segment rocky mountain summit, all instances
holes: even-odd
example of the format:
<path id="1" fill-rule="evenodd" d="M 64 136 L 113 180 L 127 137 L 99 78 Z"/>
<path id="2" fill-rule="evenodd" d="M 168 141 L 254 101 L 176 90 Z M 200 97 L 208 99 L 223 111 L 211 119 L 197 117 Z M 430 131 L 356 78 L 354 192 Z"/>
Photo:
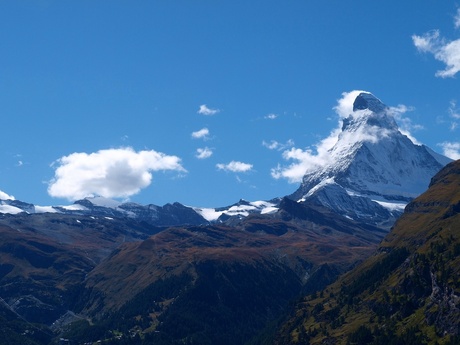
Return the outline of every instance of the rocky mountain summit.
<path id="1" fill-rule="evenodd" d="M 352 112 L 343 121 L 343 125 L 335 143 L 328 151 L 325 164 L 306 172 L 300 187 L 290 197 L 301 202 L 306 200 L 328 207 L 342 215 L 384 226 L 391 226 L 402 213 L 406 204 L 426 190 L 432 176 L 452 160 L 434 152 L 426 146 L 416 144 L 400 131 L 393 115 L 393 111 L 370 93 L 360 92 L 355 99 Z"/>

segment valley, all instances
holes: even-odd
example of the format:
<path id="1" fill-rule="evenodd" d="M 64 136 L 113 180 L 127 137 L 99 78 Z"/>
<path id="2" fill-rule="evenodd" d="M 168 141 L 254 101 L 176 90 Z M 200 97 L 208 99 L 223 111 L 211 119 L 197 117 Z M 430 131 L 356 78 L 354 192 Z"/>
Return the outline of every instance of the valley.
<path id="1" fill-rule="evenodd" d="M 369 92 L 356 94 L 353 108 L 329 152 L 330 159 L 324 165 L 306 171 L 302 183 L 294 193 L 264 201 L 240 201 L 227 207 L 207 208 L 185 206 L 177 202 L 161 206 L 120 202 L 100 197 L 88 197 L 66 206 L 41 206 L 10 199 L 0 200 L 0 318 L 1 344 L 53 345 L 58 344 L 214 344 L 453 344 L 458 342 L 460 309 L 458 214 L 460 198 L 459 163 L 437 154 L 425 146 L 415 144 L 399 130 L 388 107 Z"/>

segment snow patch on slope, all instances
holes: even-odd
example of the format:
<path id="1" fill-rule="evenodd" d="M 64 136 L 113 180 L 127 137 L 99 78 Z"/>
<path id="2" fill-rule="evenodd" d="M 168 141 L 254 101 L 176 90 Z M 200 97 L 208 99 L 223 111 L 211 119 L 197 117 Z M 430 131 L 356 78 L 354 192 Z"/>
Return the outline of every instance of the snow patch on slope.
<path id="1" fill-rule="evenodd" d="M 405 208 L 407 205 L 407 203 L 388 202 L 373 199 L 371 200 L 377 203 L 383 207 L 391 211 L 403 212 Z"/>
<path id="2" fill-rule="evenodd" d="M 55 208 L 52 206 L 40 206 L 36 205 L 34 206 L 35 210 L 35 213 L 59 213 L 59 211 Z"/>
<path id="3" fill-rule="evenodd" d="M 88 211 L 88 208 L 82 205 L 78 204 L 71 204 L 73 205 L 67 205 L 61 206 L 59 207 L 65 210 L 72 211 Z"/>
<path id="4" fill-rule="evenodd" d="M 17 207 L 9 205 L 3 204 L 1 204 L 0 207 L 0 213 L 7 214 L 18 214 L 25 211 Z"/>
<path id="5" fill-rule="evenodd" d="M 230 217 L 237 216 L 246 217 L 252 213 L 268 214 L 276 212 L 279 208 L 273 203 L 265 201 L 260 201 L 250 202 L 242 201 L 242 203 L 231 206 L 227 208 L 217 208 L 219 209 L 211 208 L 193 208 L 195 211 L 208 221 L 211 222 L 217 221 L 223 214 Z"/>

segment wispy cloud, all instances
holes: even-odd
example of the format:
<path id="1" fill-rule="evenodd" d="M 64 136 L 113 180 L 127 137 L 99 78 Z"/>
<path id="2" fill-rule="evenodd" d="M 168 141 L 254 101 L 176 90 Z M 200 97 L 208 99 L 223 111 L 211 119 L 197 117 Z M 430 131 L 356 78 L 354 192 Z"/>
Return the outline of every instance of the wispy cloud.
<path id="1" fill-rule="evenodd" d="M 455 130 L 458 126 L 458 120 L 460 120 L 460 112 L 458 108 L 455 100 L 451 100 L 450 103 L 450 105 L 448 111 L 450 118 L 452 119 L 450 127 L 450 130 Z"/>
<path id="2" fill-rule="evenodd" d="M 230 163 L 226 164 L 224 164 L 220 163 L 216 165 L 217 169 L 220 170 L 234 172 L 248 172 L 252 170 L 253 166 L 252 164 L 245 163 L 237 161 L 231 161 Z"/>
<path id="3" fill-rule="evenodd" d="M 449 41 L 441 37 L 439 30 L 434 30 L 421 35 L 423 36 L 413 35 L 412 37 L 413 43 L 418 50 L 423 53 L 431 53 L 436 60 L 443 62 L 447 67 L 443 70 L 437 71 L 435 75 L 442 78 L 453 77 L 460 71 L 460 39 Z M 460 19 L 460 14 L 458 10 L 455 19 L 454 26 L 459 27 Z"/>
<path id="4" fill-rule="evenodd" d="M 192 131 L 191 137 L 195 139 L 207 139 L 210 133 L 208 128 L 203 128 L 197 131 L 193 132 Z"/>
<path id="5" fill-rule="evenodd" d="M 444 155 L 450 158 L 455 160 L 460 159 L 460 142 L 445 142 L 438 144 L 442 149 Z"/>
<path id="6" fill-rule="evenodd" d="M 271 114 L 267 114 L 264 118 L 266 119 L 273 120 L 277 118 L 278 116 L 278 115 L 274 113 L 269 113 Z"/>
<path id="7" fill-rule="evenodd" d="M 414 144 L 420 145 L 421 143 L 414 137 L 412 133 L 425 129 L 422 125 L 414 123 L 411 118 L 405 116 L 406 113 L 414 111 L 416 108 L 404 105 L 399 105 L 396 107 L 389 107 L 388 109 L 389 113 L 393 116 L 398 124 L 400 132 L 408 137 Z"/>
<path id="8" fill-rule="evenodd" d="M 85 197 L 97 195 L 110 198 L 128 197 L 137 193 L 151 184 L 153 171 L 171 170 L 182 173 L 187 171 L 182 167 L 180 158 L 151 150 L 135 152 L 131 147 L 123 148 L 102 150 L 92 153 L 74 153 L 60 158 L 51 165 L 55 170 L 55 176 L 49 183 L 48 190 L 49 196 L 77 200 Z"/>
<path id="9" fill-rule="evenodd" d="M 458 7 L 457 12 L 454 18 L 454 25 L 456 29 L 460 28 L 460 7 L 459 9 Z"/>
<path id="10" fill-rule="evenodd" d="M 213 153 L 213 152 L 210 148 L 206 147 L 204 148 L 198 148 L 197 150 L 196 157 L 199 159 L 206 159 L 210 157 Z"/>
<path id="11" fill-rule="evenodd" d="M 447 123 L 449 124 L 449 128 L 452 132 L 458 128 L 460 119 L 460 108 L 457 107 L 457 101 L 455 100 L 451 100 L 447 109 L 448 116 L 447 120 L 446 117 L 442 115 L 438 115 L 436 118 L 436 122 L 437 124 L 441 124 L 443 125 Z"/>
<path id="12" fill-rule="evenodd" d="M 275 140 L 271 140 L 270 142 L 266 142 L 265 139 L 262 143 L 263 146 L 271 150 L 276 150 L 281 151 L 293 146 L 294 146 L 294 141 L 291 139 L 290 139 L 285 143 L 281 143 Z"/>
<path id="13" fill-rule="evenodd" d="M 206 106 L 208 105 L 204 104 L 202 105 L 200 105 L 199 109 L 197 112 L 198 114 L 205 115 L 209 116 L 214 115 L 220 112 L 220 110 L 218 109 L 213 109 Z"/>
<path id="14" fill-rule="evenodd" d="M 304 149 L 292 147 L 288 150 L 283 151 L 282 158 L 287 161 L 293 162 L 287 166 L 278 164 L 279 165 L 271 170 L 271 176 L 276 179 L 286 178 L 291 183 L 296 183 L 301 182 L 304 175 L 308 172 L 325 166 L 331 162 L 331 156 L 330 151 L 337 142 L 341 132 L 342 120 L 353 114 L 353 105 L 354 101 L 359 94 L 366 91 L 357 90 L 349 92 L 344 92 L 334 108 L 335 111 L 339 117 L 339 122 L 337 128 L 331 132 L 329 136 L 323 139 L 312 148 L 308 147 Z"/>
<path id="15" fill-rule="evenodd" d="M 16 154 L 15 157 L 16 158 L 18 159 L 16 165 L 14 166 L 19 167 L 20 167 L 24 165 L 25 164 L 23 160 L 22 159 L 22 155 L 20 154 Z"/>
<path id="16" fill-rule="evenodd" d="M 452 118 L 456 119 L 460 119 L 460 109 L 457 108 L 457 105 L 456 100 L 451 100 L 450 103 L 449 110 L 449 114 Z"/>

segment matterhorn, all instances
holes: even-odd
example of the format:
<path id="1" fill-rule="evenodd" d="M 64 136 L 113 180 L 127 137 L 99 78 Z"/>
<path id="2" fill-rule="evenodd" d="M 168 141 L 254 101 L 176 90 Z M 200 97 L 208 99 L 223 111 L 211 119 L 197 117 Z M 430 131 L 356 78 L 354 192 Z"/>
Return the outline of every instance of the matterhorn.
<path id="1" fill-rule="evenodd" d="M 341 129 L 336 138 L 335 144 L 327 150 L 323 164 L 306 172 L 299 188 L 289 197 L 299 202 L 311 202 L 325 206 L 346 217 L 389 228 L 402 213 L 406 204 L 426 190 L 432 177 L 451 160 L 435 152 L 426 146 L 415 143 L 399 129 L 394 117 L 394 111 L 369 92 L 354 92 L 356 96 L 347 116 L 343 117 Z"/>

